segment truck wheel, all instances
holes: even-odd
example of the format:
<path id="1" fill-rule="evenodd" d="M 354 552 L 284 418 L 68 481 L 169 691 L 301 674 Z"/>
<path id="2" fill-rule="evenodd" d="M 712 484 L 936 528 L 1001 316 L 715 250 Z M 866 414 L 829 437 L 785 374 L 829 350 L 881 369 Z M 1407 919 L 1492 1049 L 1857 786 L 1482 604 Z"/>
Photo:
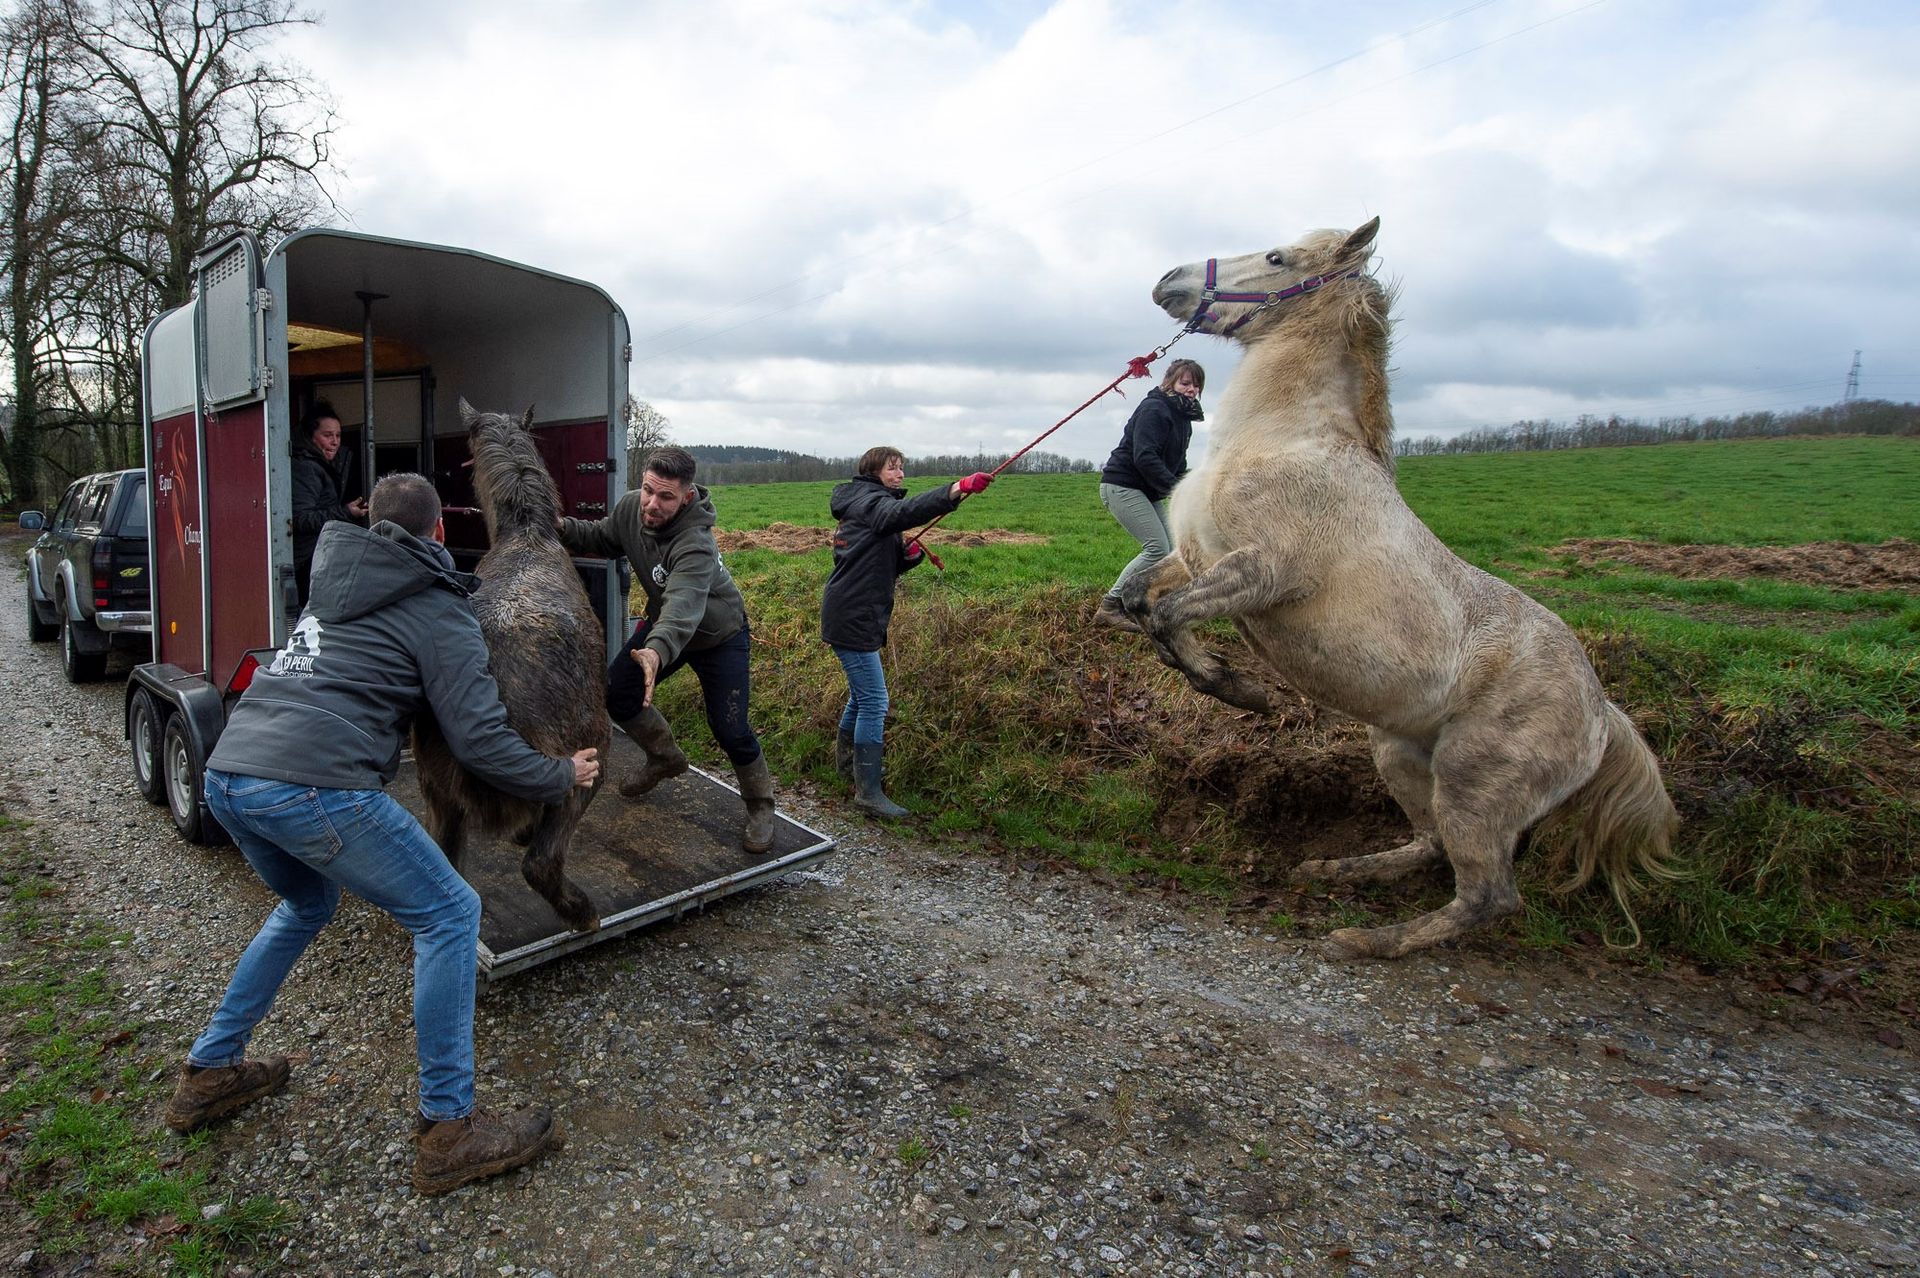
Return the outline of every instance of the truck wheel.
<path id="1" fill-rule="evenodd" d="M 43 621 L 32 595 L 32 589 L 30 581 L 24 588 L 28 637 L 35 642 L 43 642 L 53 639 L 60 628 L 57 624 Z"/>
<path id="2" fill-rule="evenodd" d="M 81 683 L 99 680 L 104 675 L 108 653 L 89 653 L 81 648 L 76 637 L 76 626 L 92 624 L 87 622 L 77 622 L 68 617 L 61 626 L 63 670 L 70 683 Z"/>
<path id="3" fill-rule="evenodd" d="M 167 718 L 163 733 L 160 759 L 167 803 L 176 828 L 188 842 L 201 845 L 212 845 L 224 841 L 225 832 L 205 808 L 203 800 L 204 762 L 198 755 L 183 716 L 177 710 Z"/>
<path id="4" fill-rule="evenodd" d="M 152 695 L 143 688 L 134 693 L 128 713 L 127 727 L 132 768 L 137 790 L 151 804 L 167 803 L 167 790 L 162 764 L 161 714 Z"/>

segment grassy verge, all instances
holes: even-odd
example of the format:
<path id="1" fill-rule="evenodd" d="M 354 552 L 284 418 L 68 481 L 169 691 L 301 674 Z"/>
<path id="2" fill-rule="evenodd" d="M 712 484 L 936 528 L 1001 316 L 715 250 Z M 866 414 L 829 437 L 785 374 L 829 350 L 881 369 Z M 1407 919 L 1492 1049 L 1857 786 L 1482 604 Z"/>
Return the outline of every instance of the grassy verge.
<path id="1" fill-rule="evenodd" d="M 221 1274 L 274 1239 L 285 1210 L 270 1197 L 230 1202 L 207 1184 L 211 1158 L 205 1133 L 181 1141 L 159 1125 L 156 1111 L 173 1084 L 172 1054 L 158 1045 L 156 1027 L 124 1014 L 111 971 L 113 954 L 130 939 L 75 915 L 35 845 L 31 828 L 0 815 L 0 1023 L 0 1191 L 18 1208 L 5 1236 L 8 1258 L 33 1251 L 35 1272 L 67 1258 L 87 1258 L 104 1273 Z"/>
<path id="2" fill-rule="evenodd" d="M 1582 566 L 1551 549 L 1569 537 L 1629 537 L 1664 543 L 1782 544 L 1920 536 L 1920 443 L 1874 438 L 1766 441 L 1406 460 L 1400 480 L 1411 504 L 1460 554 L 1554 606 L 1582 636 L 1608 688 L 1648 733 L 1685 820 L 1679 851 L 1689 877 L 1645 894 L 1635 905 L 1650 959 L 1773 966 L 1853 961 L 1856 970 L 1920 947 L 1920 818 L 1920 597 L 1897 591 L 1834 590 L 1773 580 L 1686 580 L 1619 565 Z M 1002 528 L 1045 535 L 1048 543 L 956 549 L 943 576 L 923 569 L 904 580 L 887 661 L 897 720 L 889 735 L 890 790 L 932 832 L 984 834 L 1016 856 L 1053 856 L 1123 877 L 1170 882 L 1268 908 L 1281 925 L 1376 924 L 1432 907 L 1447 896 L 1445 877 L 1328 897 L 1288 886 L 1287 872 L 1298 860 L 1386 847 L 1405 827 L 1373 773 L 1361 731 L 1301 705 L 1262 721 L 1199 698 L 1149 657 L 1139 640 L 1088 626 L 1090 605 L 1134 547 L 1099 507 L 1091 476 L 1010 477 L 947 523 L 958 530 Z M 755 550 L 728 555 L 755 617 L 755 713 L 778 770 L 833 784 L 830 745 L 845 681 L 817 634 L 818 596 L 830 559 Z M 1551 854 L 1539 849 L 1520 859 L 1529 909 L 1506 933 L 1542 947 L 1620 937 L 1624 925 L 1603 891 L 1556 897 Z M 717 497 L 725 527 L 748 529 L 776 521 L 825 525 L 828 484 L 722 488 Z M 705 739 L 691 679 L 665 687 L 661 701 L 689 743 Z"/>

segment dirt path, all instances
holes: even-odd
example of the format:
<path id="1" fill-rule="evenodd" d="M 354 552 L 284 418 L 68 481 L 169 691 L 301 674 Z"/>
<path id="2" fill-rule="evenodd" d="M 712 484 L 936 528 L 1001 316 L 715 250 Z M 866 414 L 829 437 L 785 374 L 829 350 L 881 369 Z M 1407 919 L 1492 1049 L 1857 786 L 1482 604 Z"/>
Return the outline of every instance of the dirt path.
<path id="1" fill-rule="evenodd" d="M 1388 965 L 1333 965 L 1313 949 L 1167 902 L 882 836 L 838 806 L 786 794 L 801 819 L 845 837 L 824 868 L 723 903 L 699 918 L 612 941 L 505 983 L 479 1009 L 482 1100 L 554 1102 L 574 1133 L 567 1148 L 529 1171 L 430 1200 L 407 1189 L 413 1068 L 406 936 L 376 913 L 351 903 L 299 967 L 255 1047 L 312 1053 L 287 1090 L 217 1131 L 218 1183 L 236 1196 L 276 1193 L 294 1207 L 283 1272 L 414 1274 L 1242 1275 L 1299 1273 L 1786 1274 L 1920 1272 L 1920 1089 L 1911 1054 L 1760 1021 L 1708 987 L 1440 953 Z M 119 730 L 122 684 L 66 685 L 53 647 L 28 645 L 18 607 L 0 608 L 0 716 L 6 810 L 36 819 L 69 899 L 132 936 L 116 972 L 157 1053 L 178 1054 L 202 1021 L 271 900 L 230 849 L 190 849 L 130 788 Z"/>

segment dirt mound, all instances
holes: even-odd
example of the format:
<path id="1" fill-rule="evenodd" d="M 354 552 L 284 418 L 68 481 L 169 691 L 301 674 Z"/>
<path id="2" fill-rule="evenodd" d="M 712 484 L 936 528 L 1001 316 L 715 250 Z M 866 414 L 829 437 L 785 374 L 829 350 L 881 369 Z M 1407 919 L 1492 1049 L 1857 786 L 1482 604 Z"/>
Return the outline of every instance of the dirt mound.
<path id="1" fill-rule="evenodd" d="M 716 530 L 715 537 L 720 550 L 728 552 L 765 549 L 787 554 L 803 554 L 830 546 L 833 529 L 795 525 L 784 522 L 774 522 L 763 528 L 751 530 Z M 975 548 L 991 544 L 1028 543 L 1045 543 L 1048 538 L 1035 534 L 1005 530 L 951 530 L 936 528 L 924 539 L 934 547 L 954 546 L 964 548 Z"/>
<path id="2" fill-rule="evenodd" d="M 1583 565 L 1606 561 L 1625 563 L 1681 578 L 1769 577 L 1823 588 L 1920 591 L 1920 544 L 1899 538 L 1876 544 L 1828 541 L 1786 546 L 1666 545 L 1626 539 L 1581 538 L 1568 540 L 1553 548 L 1551 553 L 1576 557 Z"/>

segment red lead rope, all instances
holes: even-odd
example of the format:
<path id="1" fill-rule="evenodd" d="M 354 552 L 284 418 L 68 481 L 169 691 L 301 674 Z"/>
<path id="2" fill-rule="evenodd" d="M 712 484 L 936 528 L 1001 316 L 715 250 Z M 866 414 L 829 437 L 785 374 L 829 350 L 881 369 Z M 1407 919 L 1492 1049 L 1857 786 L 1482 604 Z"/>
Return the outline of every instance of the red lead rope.
<path id="1" fill-rule="evenodd" d="M 1101 398 L 1115 390 L 1125 380 L 1147 376 L 1150 365 L 1163 355 L 1191 328 L 1187 328 L 1147 354 L 1129 359 L 1127 369 L 1112 381 L 1004 461 L 989 473 L 996 478 L 1016 461 Z M 944 571 L 944 565 L 922 539 L 945 518 L 944 513 L 930 522 L 910 539 L 920 542 L 922 550 L 937 569 Z"/>

